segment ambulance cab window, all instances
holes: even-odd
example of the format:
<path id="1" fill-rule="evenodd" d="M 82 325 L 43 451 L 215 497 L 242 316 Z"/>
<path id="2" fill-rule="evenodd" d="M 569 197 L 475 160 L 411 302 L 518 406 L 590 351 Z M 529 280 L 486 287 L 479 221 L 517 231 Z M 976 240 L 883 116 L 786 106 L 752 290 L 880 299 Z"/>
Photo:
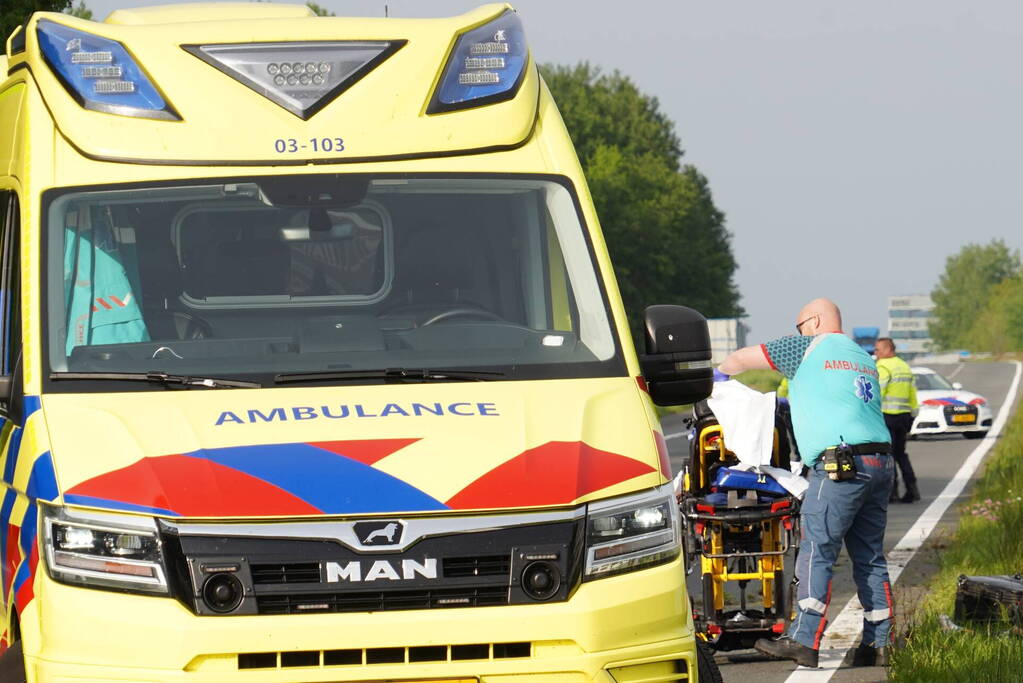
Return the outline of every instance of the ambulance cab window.
<path id="1" fill-rule="evenodd" d="M 193 181 L 181 184 L 50 191 L 45 197 L 48 367 L 52 373 L 167 373 L 247 379 L 274 386 L 279 375 L 402 368 L 466 369 L 505 379 L 620 375 L 625 371 L 600 278 L 570 185 L 528 177 L 353 177 L 313 176 L 328 191 L 307 193 L 307 205 L 296 199 L 293 177 Z M 72 391 L 71 382 L 54 382 L 51 389 Z"/>

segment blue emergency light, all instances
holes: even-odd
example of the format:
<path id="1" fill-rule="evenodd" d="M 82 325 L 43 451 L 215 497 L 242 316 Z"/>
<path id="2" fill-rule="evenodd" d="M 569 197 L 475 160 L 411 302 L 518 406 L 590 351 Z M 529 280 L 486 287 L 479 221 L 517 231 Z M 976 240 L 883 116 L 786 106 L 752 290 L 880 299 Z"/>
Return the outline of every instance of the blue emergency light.
<path id="1" fill-rule="evenodd" d="M 65 26 L 55 22 L 40 20 L 37 25 L 38 42 L 45 60 L 72 97 L 84 108 L 118 115 L 171 120 L 181 119 L 121 43 Z"/>
<path id="2" fill-rule="evenodd" d="M 427 113 L 432 114 L 481 106 L 510 99 L 516 95 L 523 80 L 529 55 L 522 24 L 517 14 L 509 10 L 491 22 L 463 33 L 456 42 Z"/>

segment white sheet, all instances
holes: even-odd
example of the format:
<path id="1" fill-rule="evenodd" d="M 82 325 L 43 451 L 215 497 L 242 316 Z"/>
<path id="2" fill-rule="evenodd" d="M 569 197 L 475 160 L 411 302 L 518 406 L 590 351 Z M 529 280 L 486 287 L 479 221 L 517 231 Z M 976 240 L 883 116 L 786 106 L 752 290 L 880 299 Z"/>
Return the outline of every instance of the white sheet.
<path id="1" fill-rule="evenodd" d="M 733 469 L 760 471 L 773 478 L 797 498 L 803 498 L 809 482 L 797 473 L 770 466 L 774 440 L 775 408 L 775 392 L 761 393 L 735 380 L 715 383 L 712 396 L 708 400 L 708 404 L 722 428 L 727 448 L 734 453 L 741 463 Z"/>
<path id="2" fill-rule="evenodd" d="M 742 463 L 754 467 L 770 465 L 773 443 L 775 392 L 761 393 L 735 380 L 714 383 L 713 393 L 707 402 L 722 428 L 726 445 Z"/>

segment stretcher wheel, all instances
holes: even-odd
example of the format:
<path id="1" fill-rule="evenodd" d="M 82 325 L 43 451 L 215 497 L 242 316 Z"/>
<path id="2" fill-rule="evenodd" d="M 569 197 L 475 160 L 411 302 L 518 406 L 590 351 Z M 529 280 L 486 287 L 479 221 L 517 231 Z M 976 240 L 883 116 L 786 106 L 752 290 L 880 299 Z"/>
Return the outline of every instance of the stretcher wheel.
<path id="1" fill-rule="evenodd" d="M 709 644 L 699 639 L 696 640 L 697 669 L 699 683 L 723 683 L 723 677 L 714 659 L 713 652 Z"/>

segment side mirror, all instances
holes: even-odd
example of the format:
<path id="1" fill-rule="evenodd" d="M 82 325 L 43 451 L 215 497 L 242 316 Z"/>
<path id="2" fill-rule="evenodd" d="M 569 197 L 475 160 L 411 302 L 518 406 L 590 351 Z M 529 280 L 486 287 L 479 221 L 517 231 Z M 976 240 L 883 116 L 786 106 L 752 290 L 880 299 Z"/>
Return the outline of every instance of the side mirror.
<path id="1" fill-rule="evenodd" d="M 709 397 L 713 389 L 712 353 L 708 325 L 703 315 L 691 308 L 669 305 L 657 305 L 646 308 L 645 315 L 646 354 L 640 354 L 641 368 L 655 405 L 663 406 L 692 404 Z"/>
<path id="2" fill-rule="evenodd" d="M 963 385 L 959 382 L 953 382 L 951 387 L 955 390 L 961 390 L 963 389 Z"/>

